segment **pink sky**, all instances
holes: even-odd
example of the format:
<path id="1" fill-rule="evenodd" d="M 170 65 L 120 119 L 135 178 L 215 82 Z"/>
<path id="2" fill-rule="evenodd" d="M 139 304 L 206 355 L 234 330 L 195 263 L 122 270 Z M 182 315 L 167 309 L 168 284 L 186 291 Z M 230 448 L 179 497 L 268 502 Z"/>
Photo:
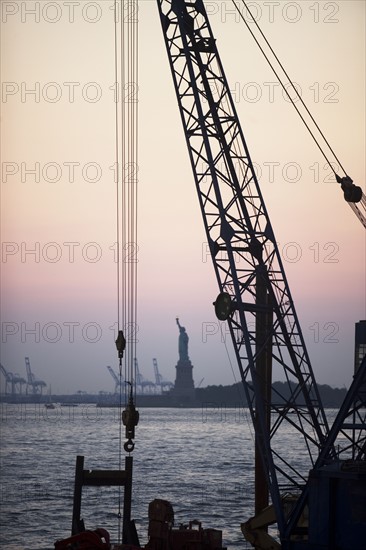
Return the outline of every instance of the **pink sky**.
<path id="1" fill-rule="evenodd" d="M 116 320 L 115 267 L 113 247 L 115 240 L 115 190 L 113 180 L 114 149 L 113 48 L 112 2 L 99 2 L 101 19 L 91 24 L 92 6 L 84 14 L 75 7 L 74 23 L 62 2 L 59 22 L 49 23 L 57 12 L 39 13 L 39 22 L 24 10 L 25 2 L 5 2 L 8 11 L 15 4 L 20 10 L 3 12 L 1 54 L 3 89 L 1 108 L 2 124 L 1 155 L 2 159 L 1 234 L 3 243 L 1 295 L 2 342 L 1 361 L 8 370 L 25 374 L 24 357 L 29 355 L 34 371 L 58 392 L 78 390 L 114 390 L 113 381 L 104 368 L 117 362 L 112 328 Z M 244 28 L 227 12 L 227 3 L 210 2 L 211 20 L 252 158 L 259 168 L 262 191 L 272 221 L 317 379 L 334 386 L 349 385 L 352 375 L 354 323 L 366 317 L 365 290 L 365 231 L 344 201 L 336 182 L 324 181 L 328 175 L 324 161 L 282 95 Z M 152 358 L 157 356 L 163 376 L 174 381 L 178 334 L 175 318 L 178 314 L 190 337 L 190 355 L 197 384 L 204 377 L 204 385 L 235 382 L 212 307 L 217 291 L 212 267 L 207 257 L 204 232 L 159 23 L 155 2 L 140 2 L 140 75 L 139 254 L 139 363 L 146 377 L 152 378 Z M 259 23 L 295 82 L 301 87 L 303 97 L 355 183 L 365 186 L 365 4 L 358 1 L 318 3 L 319 13 L 307 3 L 281 3 L 271 15 L 263 2 L 254 3 L 262 9 Z"/>

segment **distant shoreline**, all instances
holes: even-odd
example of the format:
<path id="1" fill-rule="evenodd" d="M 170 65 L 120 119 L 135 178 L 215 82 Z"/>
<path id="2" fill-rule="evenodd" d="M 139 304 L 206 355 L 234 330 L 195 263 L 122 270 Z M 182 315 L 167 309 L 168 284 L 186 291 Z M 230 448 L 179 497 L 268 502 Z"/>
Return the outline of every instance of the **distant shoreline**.
<path id="1" fill-rule="evenodd" d="M 211 404 L 215 406 L 235 407 L 247 405 L 241 382 L 227 386 L 210 386 L 195 389 L 192 394 L 179 396 L 170 391 L 162 394 L 150 394 L 138 395 L 136 399 L 136 407 L 177 408 L 198 408 Z M 120 403 L 120 396 L 116 394 L 98 394 L 76 393 L 77 394 L 51 395 L 0 395 L 0 404 L 46 404 L 50 402 L 65 405 L 94 404 L 101 407 L 117 407 Z M 347 388 L 333 388 L 324 384 L 318 385 L 323 406 L 327 408 L 335 408 L 340 407 L 347 392 Z M 275 381 L 274 387 L 279 386 L 283 392 L 284 383 Z M 122 407 L 125 403 L 125 398 L 123 394 L 122 399 Z M 299 407 L 304 404 L 299 402 Z"/>

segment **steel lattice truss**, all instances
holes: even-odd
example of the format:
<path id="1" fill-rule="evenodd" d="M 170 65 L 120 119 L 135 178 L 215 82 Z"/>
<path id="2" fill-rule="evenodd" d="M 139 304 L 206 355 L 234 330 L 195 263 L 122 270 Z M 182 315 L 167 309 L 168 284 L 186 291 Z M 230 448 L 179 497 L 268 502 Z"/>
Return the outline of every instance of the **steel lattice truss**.
<path id="1" fill-rule="evenodd" d="M 366 356 L 365 356 L 356 373 L 342 405 L 332 426 L 327 439 L 317 460 L 315 467 L 319 468 L 335 460 L 340 460 L 357 465 L 358 462 L 366 460 Z"/>
<path id="2" fill-rule="evenodd" d="M 241 375 L 244 385 L 268 479 L 272 501 L 276 507 L 280 532 L 285 520 L 281 512 L 280 492 L 299 490 L 305 485 L 308 469 L 313 466 L 328 432 L 326 420 L 270 221 L 264 203 L 207 17 L 202 0 L 157 0 L 167 49 L 180 111 L 212 259 L 220 290 L 229 294 L 234 304 L 228 320 Z M 282 388 L 272 387 L 272 398 L 261 391 L 261 372 L 256 366 L 264 350 L 272 349 L 272 370 L 276 378 L 284 381 Z M 293 461 L 281 444 L 281 428 L 299 432 L 299 446 Z M 299 470 L 294 465 L 300 456 L 307 457 L 305 469 Z M 264 298 L 258 299 L 258 287 L 264 288 Z M 269 406 L 271 410 L 269 428 L 267 423 Z M 262 337 L 257 337 L 259 325 Z"/>
<path id="3" fill-rule="evenodd" d="M 343 471 L 350 472 L 364 471 L 366 458 L 366 355 L 358 368 L 351 385 L 334 421 L 324 444 L 315 463 L 314 471 L 335 463 L 342 464 Z M 286 527 L 285 538 L 289 540 L 304 509 L 308 502 L 309 490 L 309 485 L 305 485 Z"/>

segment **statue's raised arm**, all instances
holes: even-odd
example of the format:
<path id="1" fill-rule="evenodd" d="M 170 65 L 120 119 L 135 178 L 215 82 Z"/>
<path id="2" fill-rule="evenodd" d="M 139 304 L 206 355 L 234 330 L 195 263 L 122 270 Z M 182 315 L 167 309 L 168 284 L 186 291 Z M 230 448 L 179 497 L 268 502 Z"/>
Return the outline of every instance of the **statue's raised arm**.
<path id="1" fill-rule="evenodd" d="M 179 322 L 179 318 L 176 318 L 176 320 L 179 330 L 178 351 L 179 349 L 179 359 L 182 361 L 189 361 L 188 350 L 188 344 L 189 338 L 187 333 L 186 332 L 185 327 L 181 326 Z"/>

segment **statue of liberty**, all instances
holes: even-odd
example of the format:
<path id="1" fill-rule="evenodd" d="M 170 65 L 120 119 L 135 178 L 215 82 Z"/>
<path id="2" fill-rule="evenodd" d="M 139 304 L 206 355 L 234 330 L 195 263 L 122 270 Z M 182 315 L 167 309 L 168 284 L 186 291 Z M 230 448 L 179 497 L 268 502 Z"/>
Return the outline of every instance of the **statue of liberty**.
<path id="1" fill-rule="evenodd" d="M 179 360 L 182 361 L 189 361 L 188 352 L 188 344 L 189 338 L 187 333 L 185 327 L 181 326 L 179 322 L 179 318 L 175 318 L 180 331 L 178 343 L 179 356 Z"/>

